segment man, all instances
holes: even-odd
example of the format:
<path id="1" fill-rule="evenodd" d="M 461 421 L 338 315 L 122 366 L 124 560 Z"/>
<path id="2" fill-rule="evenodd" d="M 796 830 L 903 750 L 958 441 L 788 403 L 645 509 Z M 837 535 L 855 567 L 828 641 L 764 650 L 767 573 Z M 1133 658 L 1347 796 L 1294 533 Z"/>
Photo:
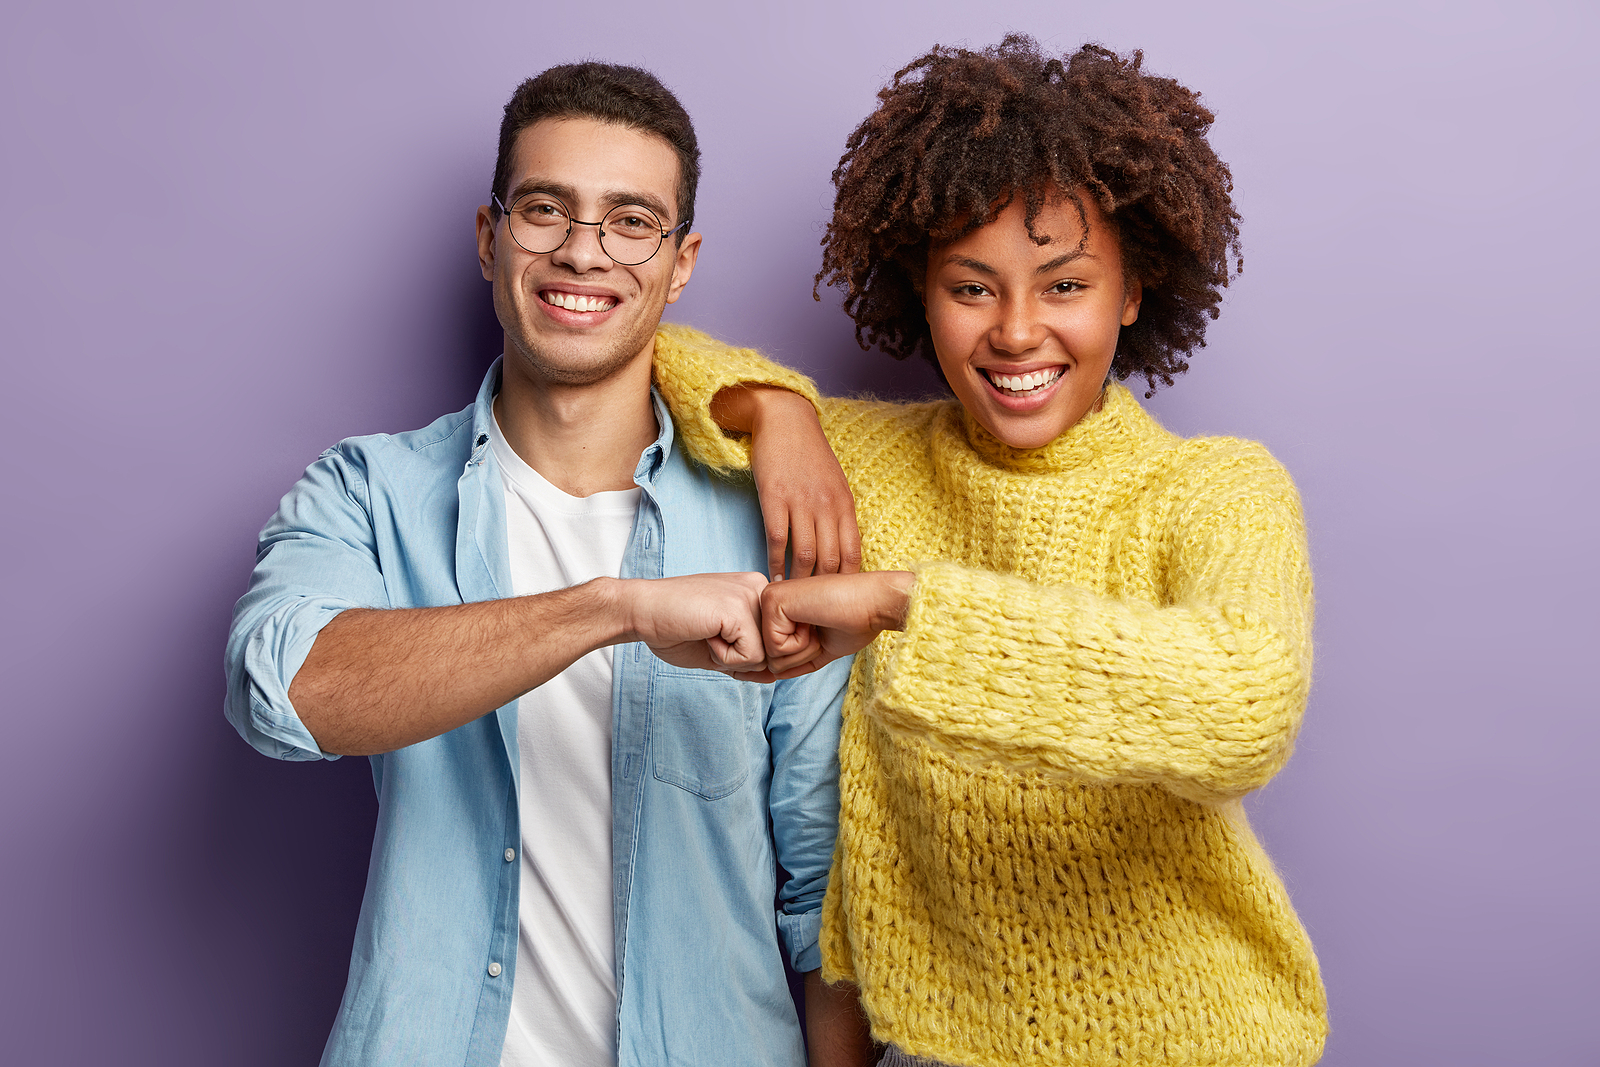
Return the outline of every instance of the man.
<path id="1" fill-rule="evenodd" d="M 859 1022 L 842 996 L 817 982 L 819 912 L 835 837 L 838 711 L 848 663 L 776 685 L 737 680 L 725 671 L 766 682 L 758 615 L 766 548 L 755 494 L 687 462 L 649 379 L 657 345 L 702 343 L 689 331 L 658 330 L 661 312 L 688 284 L 702 239 L 690 229 L 699 162 L 695 134 L 679 102 L 649 73 L 591 62 L 552 69 L 521 85 L 505 109 L 491 203 L 477 212 L 479 254 L 506 340 L 474 404 L 417 432 L 346 440 L 313 463 L 264 530 L 250 590 L 238 605 L 227 651 L 229 719 L 258 750 L 285 760 L 370 755 L 381 807 L 347 990 L 323 1059 L 324 1064 L 795 1065 L 804 1055 L 779 953 L 806 974 L 814 1062 Z"/>

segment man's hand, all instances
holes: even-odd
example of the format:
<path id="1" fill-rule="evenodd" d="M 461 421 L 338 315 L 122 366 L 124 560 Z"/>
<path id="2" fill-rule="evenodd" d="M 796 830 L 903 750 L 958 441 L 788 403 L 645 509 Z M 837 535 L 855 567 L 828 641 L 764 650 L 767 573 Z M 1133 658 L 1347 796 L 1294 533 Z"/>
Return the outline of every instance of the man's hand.
<path id="1" fill-rule="evenodd" d="M 884 629 L 902 629 L 915 576 L 911 572 L 887 571 L 839 575 L 824 575 L 769 584 L 760 596 L 761 627 L 770 669 L 780 679 L 812 672 L 834 660 L 860 651 Z"/>
<path id="2" fill-rule="evenodd" d="M 766 577 L 756 572 L 702 574 L 651 580 L 624 580 L 620 586 L 627 619 L 624 641 L 643 641 L 657 657 L 675 666 L 719 671 L 753 681 L 770 681 L 760 624 L 760 596 L 768 583 Z"/>
<path id="3" fill-rule="evenodd" d="M 712 416 L 722 428 L 751 434 L 751 465 L 767 533 L 770 576 L 775 580 L 783 579 L 786 550 L 791 558 L 788 578 L 801 578 L 815 574 L 856 573 L 861 563 L 860 540 L 852 495 L 840 465 L 824 436 L 815 410 L 803 396 L 779 388 L 754 384 L 720 390 L 713 403 Z"/>

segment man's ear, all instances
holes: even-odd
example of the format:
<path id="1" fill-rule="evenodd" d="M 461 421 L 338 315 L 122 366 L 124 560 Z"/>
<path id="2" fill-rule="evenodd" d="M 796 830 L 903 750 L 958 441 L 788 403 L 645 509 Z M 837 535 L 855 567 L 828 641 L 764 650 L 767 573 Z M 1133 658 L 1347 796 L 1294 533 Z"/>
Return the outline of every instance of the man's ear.
<path id="1" fill-rule="evenodd" d="M 478 252 L 482 274 L 485 280 L 492 281 L 494 275 L 495 249 L 494 245 L 496 224 L 488 206 L 478 206 L 475 222 Z"/>
<path id="2" fill-rule="evenodd" d="M 1142 283 L 1136 278 L 1129 278 L 1124 280 L 1124 306 L 1121 321 L 1122 326 L 1132 325 L 1137 319 L 1142 298 Z"/>
<path id="3" fill-rule="evenodd" d="M 689 280 L 695 267 L 702 239 L 702 235 L 697 231 L 686 236 L 681 245 L 676 246 L 673 268 L 673 275 L 666 298 L 666 303 L 674 303 L 678 299 Z"/>

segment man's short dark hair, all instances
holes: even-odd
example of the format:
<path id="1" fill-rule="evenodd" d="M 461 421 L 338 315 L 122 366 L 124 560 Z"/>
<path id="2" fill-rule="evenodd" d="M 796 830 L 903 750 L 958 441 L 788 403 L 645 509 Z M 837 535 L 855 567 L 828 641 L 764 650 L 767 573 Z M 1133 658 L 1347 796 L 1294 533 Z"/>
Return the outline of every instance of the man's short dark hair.
<path id="1" fill-rule="evenodd" d="M 491 193 L 505 201 L 513 148 L 520 132 L 544 119 L 583 118 L 619 125 L 657 135 L 669 143 L 678 157 L 677 218 L 673 224 L 685 224 L 675 238 L 680 243 L 692 226 L 700 166 L 698 143 L 689 115 L 674 94 L 651 73 L 640 68 L 591 61 L 552 67 L 520 84 L 505 106 Z M 491 198 L 490 210 L 496 218 L 500 212 Z"/>

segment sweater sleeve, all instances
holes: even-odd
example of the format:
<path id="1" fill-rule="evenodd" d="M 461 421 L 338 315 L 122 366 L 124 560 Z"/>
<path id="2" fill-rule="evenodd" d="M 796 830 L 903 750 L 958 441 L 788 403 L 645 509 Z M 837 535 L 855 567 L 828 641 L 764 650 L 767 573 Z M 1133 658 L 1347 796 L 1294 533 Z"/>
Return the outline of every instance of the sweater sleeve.
<path id="1" fill-rule="evenodd" d="M 1095 784 L 1157 784 L 1188 800 L 1219 803 L 1265 784 L 1289 758 L 1309 688 L 1311 589 L 1300 503 L 1286 472 L 1256 447 L 1238 464 L 1171 511 L 1163 605 L 1107 596 L 1074 585 L 1046 585 L 946 562 L 919 565 L 903 635 L 886 635 L 885 669 L 869 703 L 870 713 L 891 730 L 911 732 L 954 758 Z"/>
<path id="2" fill-rule="evenodd" d="M 711 401 L 721 389 L 745 383 L 770 385 L 788 389 L 807 398 L 816 407 L 820 401 L 815 385 L 803 375 L 768 360 L 753 349 L 731 347 L 689 327 L 663 324 L 657 331 L 653 362 L 654 383 L 668 406 L 677 431 L 692 459 L 717 471 L 741 470 L 749 468 L 749 441 L 746 435 L 729 436 L 711 419 Z"/>

